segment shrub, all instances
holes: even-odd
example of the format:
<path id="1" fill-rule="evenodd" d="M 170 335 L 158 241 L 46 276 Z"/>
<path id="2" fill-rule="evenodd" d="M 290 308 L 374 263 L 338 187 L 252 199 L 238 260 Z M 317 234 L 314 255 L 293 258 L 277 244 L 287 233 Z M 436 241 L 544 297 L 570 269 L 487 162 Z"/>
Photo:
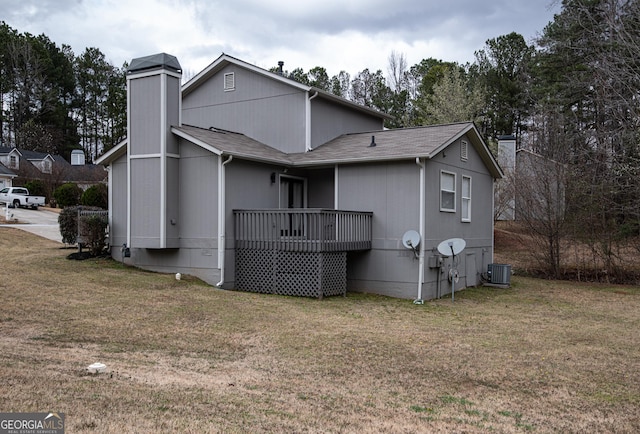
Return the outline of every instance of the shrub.
<path id="1" fill-rule="evenodd" d="M 106 246 L 106 229 L 108 225 L 108 216 L 99 214 L 94 214 L 90 215 L 84 215 L 80 217 L 79 226 L 79 230 L 82 235 L 82 242 L 89 247 L 90 253 L 95 256 L 102 254 Z"/>
<path id="2" fill-rule="evenodd" d="M 66 183 L 57 188 L 56 189 L 53 194 L 55 200 L 58 206 L 63 208 L 71 206 L 75 206 L 79 204 L 82 193 L 82 189 L 75 184 L 71 183 Z"/>
<path id="3" fill-rule="evenodd" d="M 59 215 L 58 220 L 59 225 L 63 243 L 72 245 L 76 243 L 78 228 L 77 215 L 78 217 L 78 207 L 74 206 L 68 206 L 61 211 Z"/>
<path id="4" fill-rule="evenodd" d="M 38 180 L 33 180 L 25 183 L 25 189 L 26 187 L 31 195 L 44 196 L 46 200 L 44 201 L 48 202 L 48 198 L 47 189 L 45 185 L 42 181 Z"/>
<path id="5" fill-rule="evenodd" d="M 79 229 L 78 222 L 78 214 L 79 210 L 101 210 L 97 207 L 66 206 L 60 213 L 58 220 L 63 243 L 72 245 L 76 244 Z M 90 237 L 84 243 L 91 246 L 94 242 Z M 93 229 L 93 223 L 89 223 L 90 233 Z"/>
<path id="6" fill-rule="evenodd" d="M 105 184 L 97 184 L 90 187 L 82 194 L 80 201 L 81 204 L 85 206 L 90 206 L 99 207 L 104 209 L 108 209 L 108 188 Z"/>

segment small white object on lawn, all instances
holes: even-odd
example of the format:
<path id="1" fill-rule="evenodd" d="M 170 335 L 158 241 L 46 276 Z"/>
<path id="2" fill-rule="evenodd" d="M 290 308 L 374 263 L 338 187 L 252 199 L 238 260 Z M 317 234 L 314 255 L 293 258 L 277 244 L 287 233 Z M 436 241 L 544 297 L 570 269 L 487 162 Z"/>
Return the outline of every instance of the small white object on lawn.
<path id="1" fill-rule="evenodd" d="M 106 369 L 106 365 L 102 363 L 93 363 L 87 367 L 88 372 L 91 373 L 95 373 L 95 374 L 104 372 Z"/>
<path id="2" fill-rule="evenodd" d="M 175 277 L 177 281 L 178 280 L 181 280 L 181 273 L 176 273 Z"/>

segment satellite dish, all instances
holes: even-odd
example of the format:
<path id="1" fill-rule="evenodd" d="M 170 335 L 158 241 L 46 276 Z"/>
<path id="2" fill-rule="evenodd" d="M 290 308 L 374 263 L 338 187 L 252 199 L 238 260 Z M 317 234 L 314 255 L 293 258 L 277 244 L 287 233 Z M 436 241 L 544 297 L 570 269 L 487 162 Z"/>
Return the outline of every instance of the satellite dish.
<path id="1" fill-rule="evenodd" d="M 420 243 L 421 239 L 420 235 L 417 231 L 413 230 L 409 230 L 402 236 L 402 243 L 405 248 L 411 249 L 415 249 Z"/>
<path id="2" fill-rule="evenodd" d="M 466 244 L 465 240 L 458 238 L 453 238 L 442 241 L 438 246 L 437 249 L 439 253 L 446 257 L 458 255 L 465 248 Z"/>

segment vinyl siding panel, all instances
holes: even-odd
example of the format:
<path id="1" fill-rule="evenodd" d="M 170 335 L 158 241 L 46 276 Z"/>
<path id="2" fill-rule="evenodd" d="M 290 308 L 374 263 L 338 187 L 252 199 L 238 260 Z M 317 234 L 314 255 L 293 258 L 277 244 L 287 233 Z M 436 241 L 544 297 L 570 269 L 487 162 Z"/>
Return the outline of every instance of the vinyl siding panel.
<path id="1" fill-rule="evenodd" d="M 461 142 L 464 138 L 453 143 L 443 152 L 437 155 L 428 162 L 426 176 L 426 219 L 427 223 L 426 246 L 435 245 L 448 238 L 463 238 L 466 242 L 466 248 L 459 257 L 458 269 L 461 279 L 457 285 L 461 287 L 479 285 L 479 274 L 484 272 L 493 255 L 493 179 L 475 149 L 469 145 L 467 160 L 461 160 Z M 442 169 L 456 174 L 456 213 L 439 212 L 440 175 Z M 462 222 L 462 176 L 471 177 L 472 183 L 471 208 L 471 222 Z M 443 290 L 450 295 L 450 284 L 445 279 Z M 447 259 L 445 263 L 449 265 L 451 260 Z"/>
<path id="2" fill-rule="evenodd" d="M 161 158 L 150 158 L 148 159 L 130 159 L 131 169 L 131 247 L 160 248 L 160 216 L 162 212 L 161 208 L 159 175 Z"/>
<path id="3" fill-rule="evenodd" d="M 473 147 L 469 146 L 468 151 L 468 160 L 464 161 L 460 159 L 460 139 L 428 162 L 426 186 L 427 219 L 429 223 L 427 237 L 435 242 L 445 234 L 445 238 L 457 237 L 462 238 L 472 243 L 476 240 L 480 243 L 485 243 L 487 239 L 492 239 L 492 223 L 493 219 L 492 198 L 493 179 L 489 174 L 481 159 Z M 456 174 L 456 212 L 452 213 L 439 211 L 440 182 L 440 175 L 441 169 Z M 462 222 L 462 176 L 472 177 L 472 187 L 471 222 Z"/>
<path id="4" fill-rule="evenodd" d="M 392 163 L 351 165 L 339 166 L 339 188 L 339 209 L 355 211 L 370 211 L 374 212 L 373 235 L 374 248 L 390 248 L 397 249 L 398 243 L 405 231 L 409 229 L 417 229 L 419 222 L 418 204 L 419 182 L 419 168 L 414 162 L 397 162 Z"/>
<path id="5" fill-rule="evenodd" d="M 129 151 L 132 155 L 149 154 L 160 152 L 161 124 L 160 99 L 161 101 L 161 81 L 160 76 L 155 76 L 130 80 L 130 93 L 129 97 L 130 111 Z"/>
<path id="6" fill-rule="evenodd" d="M 131 254 L 131 261 L 138 267 L 153 271 L 167 273 L 176 273 L 178 272 L 195 276 L 214 286 L 220 280 L 220 271 L 217 267 L 217 251 L 212 249 L 180 249 L 132 249 Z"/>
<path id="7" fill-rule="evenodd" d="M 179 223 L 181 243 L 181 247 L 188 248 L 206 248 L 213 249 L 217 248 L 218 210 L 218 156 L 185 141 L 181 141 L 181 146 L 179 194 Z"/>
<path id="8" fill-rule="evenodd" d="M 401 243 L 403 234 L 410 229 L 417 230 L 419 225 L 419 168 L 414 162 L 396 162 L 392 163 L 339 166 L 339 210 L 373 211 L 373 229 L 372 250 L 367 252 L 349 253 L 348 268 L 349 290 L 380 293 L 405 298 L 410 298 L 409 289 L 415 287 L 417 276 L 417 263 Z"/>
<path id="9" fill-rule="evenodd" d="M 315 208 L 334 209 L 335 204 L 334 195 L 334 168 L 329 169 L 324 169 L 312 170 L 302 174 L 308 179 L 308 208 Z"/>
<path id="10" fill-rule="evenodd" d="M 179 166 L 180 162 L 179 158 L 170 157 L 166 159 L 166 195 L 165 208 L 166 220 L 165 229 L 166 243 L 167 247 L 179 247 L 179 196 L 180 174 Z"/>
<path id="11" fill-rule="evenodd" d="M 343 134 L 350 133 L 355 133 L 379 130 L 383 128 L 383 121 L 379 118 L 360 112 L 355 111 L 319 98 L 314 98 L 311 102 L 311 144 L 312 148 L 319 146 Z"/>
<path id="12" fill-rule="evenodd" d="M 111 198 L 110 209 L 111 214 L 110 229 L 110 244 L 117 247 L 127 243 L 127 228 L 128 224 L 127 217 L 127 175 L 127 158 L 125 154 L 117 160 L 111 165 L 110 178 L 110 182 L 112 190 L 110 194 Z M 118 251 L 118 259 L 120 259 L 120 252 Z"/>
<path id="13" fill-rule="evenodd" d="M 265 165 L 239 160 L 234 160 L 226 166 L 227 181 L 226 179 L 227 225 L 228 230 L 232 230 L 233 226 L 233 218 L 232 209 L 278 208 L 279 187 L 278 182 L 271 184 L 271 173 L 280 171 L 282 167 L 276 166 Z"/>
<path id="14" fill-rule="evenodd" d="M 183 124 L 205 128 L 214 127 L 241 133 L 270 146 L 287 153 L 304 152 L 306 135 L 305 122 L 306 92 L 256 74 L 236 65 L 229 65 L 199 87 L 196 92 L 189 93 L 183 100 Z M 235 73 L 235 91 L 224 91 L 224 77 L 225 73 Z"/>
<path id="15" fill-rule="evenodd" d="M 169 108 L 167 112 L 167 130 L 172 126 L 176 126 L 180 124 L 180 110 L 179 112 L 181 94 L 180 87 L 180 79 L 172 76 L 167 76 L 166 90 L 167 106 Z M 167 147 L 166 149 L 168 153 L 177 154 L 179 153 L 179 146 L 177 138 L 168 131 L 167 132 Z"/>
<path id="16" fill-rule="evenodd" d="M 271 173 L 278 173 L 280 166 L 263 165 L 240 160 L 233 160 L 226 167 L 226 224 L 225 275 L 225 287 L 233 287 L 235 279 L 234 221 L 233 216 L 233 209 L 239 209 L 278 208 L 279 186 L 278 182 L 271 184 Z"/>
<path id="17" fill-rule="evenodd" d="M 374 211 L 372 251 L 350 253 L 348 263 L 349 290 L 375 293 L 410 299 L 417 297 L 419 264 L 412 251 L 405 249 L 401 242 L 403 234 L 410 229 L 419 230 L 419 167 L 414 161 L 339 166 L 339 209 Z M 492 229 L 492 193 L 493 179 L 474 148 L 469 144 L 466 161 L 460 158 L 460 139 L 450 145 L 444 152 L 425 162 L 425 237 L 424 241 L 425 263 L 422 297 L 428 299 L 450 294 L 451 289 L 447 276 L 452 258 L 444 259 L 444 274 L 437 268 L 429 268 L 429 257 L 436 255 L 435 249 L 441 241 L 453 237 L 466 239 L 467 247 L 458 258 L 457 269 L 461 278 L 455 290 L 479 284 L 479 274 L 484 272 L 492 257 L 493 236 Z M 440 170 L 456 173 L 456 213 L 440 212 Z M 471 222 L 462 222 L 461 203 L 462 175 L 472 177 Z"/>

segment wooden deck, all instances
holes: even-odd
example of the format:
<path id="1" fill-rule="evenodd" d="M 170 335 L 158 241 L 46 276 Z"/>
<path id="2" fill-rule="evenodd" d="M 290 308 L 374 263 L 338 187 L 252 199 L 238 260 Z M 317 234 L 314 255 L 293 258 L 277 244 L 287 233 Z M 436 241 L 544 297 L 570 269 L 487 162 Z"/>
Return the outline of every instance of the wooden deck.
<path id="1" fill-rule="evenodd" d="M 308 209 L 272 209 L 234 210 L 235 245 L 236 249 L 268 250 L 321 253 L 326 252 L 341 252 L 371 249 L 373 213 L 322 209 Z"/>

